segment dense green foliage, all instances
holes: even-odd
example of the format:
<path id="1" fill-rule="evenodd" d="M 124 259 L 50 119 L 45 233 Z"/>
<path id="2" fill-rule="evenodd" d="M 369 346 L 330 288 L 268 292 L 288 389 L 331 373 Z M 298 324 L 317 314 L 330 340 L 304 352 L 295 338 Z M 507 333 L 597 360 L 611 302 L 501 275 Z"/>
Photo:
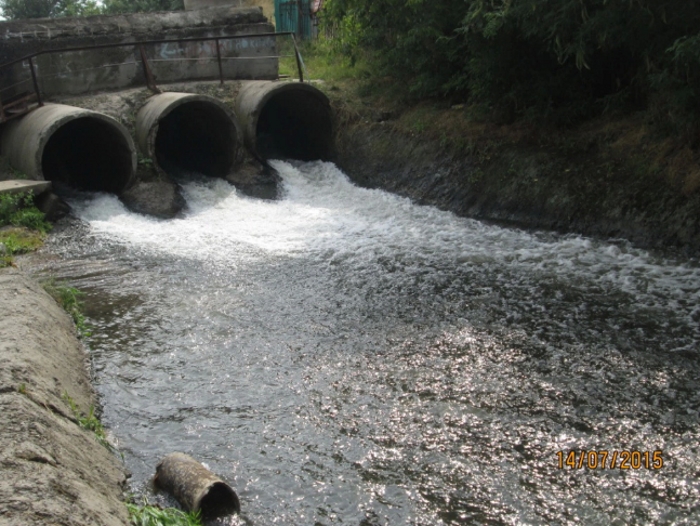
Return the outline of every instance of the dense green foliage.
<path id="1" fill-rule="evenodd" d="M 0 12 L 8 19 L 18 19 L 73 16 L 86 16 L 98 14 L 109 14 L 151 11 L 168 11 L 184 9 L 184 0 L 105 0 L 100 4 L 95 0 L 0 0 Z"/>
<path id="2" fill-rule="evenodd" d="M 630 109 L 656 105 L 658 116 L 680 125 L 691 117 L 695 121 L 700 110 L 700 3 L 680 0 L 442 0 L 327 0 L 323 19 L 338 49 L 352 56 L 371 51 L 378 61 L 380 75 L 389 75 L 407 88 L 407 95 L 414 97 L 448 97 L 453 100 L 484 104 L 511 118 L 521 115 L 552 115 L 567 122 L 609 109 Z"/>
<path id="3" fill-rule="evenodd" d="M 110 14 L 134 12 L 165 11 L 184 10 L 184 0 L 104 0 L 104 14 Z"/>
<path id="4" fill-rule="evenodd" d="M 0 0 L 0 10 L 5 17 L 9 19 L 16 19 L 39 18 L 66 16 L 84 16 L 96 14 L 100 13 L 100 7 L 95 0 Z"/>

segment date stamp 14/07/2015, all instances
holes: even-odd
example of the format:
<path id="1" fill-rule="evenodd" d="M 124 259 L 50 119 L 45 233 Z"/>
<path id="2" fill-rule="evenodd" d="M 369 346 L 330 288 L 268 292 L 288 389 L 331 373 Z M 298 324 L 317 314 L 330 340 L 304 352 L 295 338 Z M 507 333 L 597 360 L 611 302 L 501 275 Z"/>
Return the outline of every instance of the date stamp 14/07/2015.
<path id="1" fill-rule="evenodd" d="M 647 469 L 656 470 L 664 467 L 663 450 L 648 451 L 628 450 L 599 450 L 595 451 L 579 450 L 571 450 L 569 451 L 560 451 L 556 453 L 558 469 L 615 469 L 625 470 Z"/>

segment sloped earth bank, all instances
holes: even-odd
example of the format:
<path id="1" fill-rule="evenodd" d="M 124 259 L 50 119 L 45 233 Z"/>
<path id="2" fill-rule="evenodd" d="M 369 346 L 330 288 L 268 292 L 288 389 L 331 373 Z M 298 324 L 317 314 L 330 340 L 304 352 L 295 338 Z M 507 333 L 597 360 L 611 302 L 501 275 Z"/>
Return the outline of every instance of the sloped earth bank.
<path id="1" fill-rule="evenodd" d="M 97 400 L 90 383 L 88 356 L 77 338 L 75 326 L 70 318 L 38 284 L 17 270 L 9 268 L 0 270 L 0 444 L 0 524 L 11 526 L 40 525 L 103 526 L 120 526 L 128 523 L 125 505 L 121 498 L 126 479 L 123 467 L 113 454 L 97 441 L 93 433 L 80 427 L 64 397 L 66 393 L 86 415 Z"/>
<path id="2" fill-rule="evenodd" d="M 577 233 L 603 238 L 624 238 L 643 248 L 679 249 L 687 255 L 698 255 L 700 251 L 700 168 L 695 151 L 673 145 L 671 140 L 654 137 L 641 118 L 593 124 L 578 130 L 564 132 L 550 131 L 551 135 L 543 139 L 543 130 L 483 125 L 461 137 L 445 135 L 439 140 L 428 138 L 426 133 L 399 131 L 393 121 L 383 121 L 370 113 L 337 128 L 337 163 L 356 183 L 369 188 L 379 188 L 465 216 L 534 228 Z M 456 154 L 446 144 L 463 144 Z M 336 99 L 335 104 L 342 117 L 342 104 Z"/>

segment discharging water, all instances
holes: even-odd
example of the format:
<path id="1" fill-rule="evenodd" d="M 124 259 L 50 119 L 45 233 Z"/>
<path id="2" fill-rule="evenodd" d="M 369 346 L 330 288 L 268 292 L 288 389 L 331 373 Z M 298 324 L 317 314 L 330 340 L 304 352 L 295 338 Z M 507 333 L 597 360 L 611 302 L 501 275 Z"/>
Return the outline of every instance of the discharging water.
<path id="1" fill-rule="evenodd" d="M 36 270 L 52 273 L 87 292 L 88 315 L 94 334 L 88 339 L 106 424 L 133 474 L 132 491 L 149 494 L 148 483 L 158 461 L 171 451 L 183 451 L 201 460 L 238 490 L 243 514 L 226 523 L 268 525 L 617 524 L 700 524 L 700 270 L 695 262 L 664 258 L 618 243 L 508 229 L 458 217 L 380 191 L 357 188 L 331 163 L 275 163 L 285 182 L 283 199 L 272 202 L 243 197 L 222 180 L 190 181 L 183 187 L 190 209 L 184 218 L 161 222 L 128 212 L 113 195 L 85 194 L 71 201 L 80 219 L 53 236 L 45 251 L 55 255 Z M 615 451 L 640 451 L 628 459 L 629 469 L 609 468 Z M 565 464 L 570 450 L 577 451 L 574 469 Z M 587 456 L 579 470 L 580 450 L 602 452 Z"/>

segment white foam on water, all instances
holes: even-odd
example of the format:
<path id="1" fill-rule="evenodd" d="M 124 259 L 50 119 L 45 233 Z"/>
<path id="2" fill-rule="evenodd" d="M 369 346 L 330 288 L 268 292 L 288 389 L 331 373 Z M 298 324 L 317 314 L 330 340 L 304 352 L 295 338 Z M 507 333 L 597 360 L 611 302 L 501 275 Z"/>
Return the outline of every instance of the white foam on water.
<path id="1" fill-rule="evenodd" d="M 563 279 L 587 281 L 635 295 L 639 302 L 649 306 L 673 307 L 675 302 L 691 315 L 700 308 L 700 268 L 689 263 L 660 259 L 624 243 L 617 244 L 595 241 L 579 236 L 558 236 L 501 227 L 459 217 L 432 207 L 415 205 L 410 200 L 381 191 L 356 187 L 334 164 L 324 162 L 296 163 L 272 161 L 283 180 L 283 197 L 275 202 L 242 196 L 226 181 L 215 179 L 185 184 L 183 192 L 190 208 L 183 218 L 158 220 L 130 212 L 114 196 L 99 194 L 90 200 L 74 204 L 78 215 L 89 224 L 94 235 L 111 237 L 134 248 L 230 266 L 251 259 L 279 256 L 304 256 L 329 265 L 342 264 L 358 274 L 377 271 L 377 261 L 399 262 L 403 272 L 439 271 L 435 264 L 470 267 L 496 264 L 497 268 L 514 268 L 533 276 L 558 276 Z"/>

